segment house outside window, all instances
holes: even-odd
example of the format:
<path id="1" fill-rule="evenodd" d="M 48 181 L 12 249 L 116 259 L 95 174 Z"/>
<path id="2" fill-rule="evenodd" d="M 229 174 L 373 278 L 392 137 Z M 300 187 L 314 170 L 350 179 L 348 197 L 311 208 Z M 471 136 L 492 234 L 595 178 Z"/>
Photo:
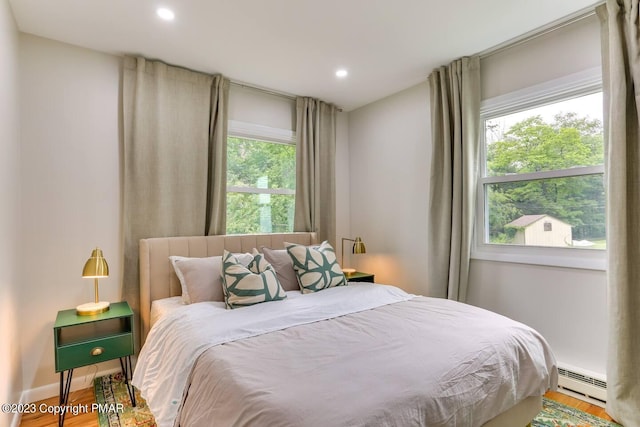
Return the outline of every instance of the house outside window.
<path id="1" fill-rule="evenodd" d="M 501 259 L 501 253 L 508 259 L 527 259 L 534 263 L 541 263 L 540 258 L 567 257 L 579 257 L 574 250 L 592 249 L 600 253 L 606 247 L 604 176 L 604 152 L 602 118 L 602 93 L 600 76 L 592 72 L 572 78 L 567 78 L 483 102 L 481 116 L 484 129 L 478 191 L 478 206 L 474 257 L 478 258 Z M 593 256 L 599 259 L 604 257 L 597 254 Z"/>
<path id="2" fill-rule="evenodd" d="M 280 233 L 293 231 L 293 224 L 295 204 L 296 160 L 295 134 L 289 131 L 245 123 L 229 121 L 227 148 L 227 234 Z"/>
<path id="3" fill-rule="evenodd" d="M 568 246 L 572 240 L 572 228 L 570 224 L 556 218 L 544 214 L 542 215 L 523 215 L 506 225 L 505 228 L 515 229 L 515 233 L 511 243 L 515 244 L 529 246 L 539 246 L 562 247 Z"/>

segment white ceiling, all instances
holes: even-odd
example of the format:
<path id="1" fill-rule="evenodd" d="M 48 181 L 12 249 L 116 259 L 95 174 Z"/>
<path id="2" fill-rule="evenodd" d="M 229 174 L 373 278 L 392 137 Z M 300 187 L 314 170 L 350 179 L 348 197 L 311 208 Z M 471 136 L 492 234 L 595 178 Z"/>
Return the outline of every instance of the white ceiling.
<path id="1" fill-rule="evenodd" d="M 317 97 L 336 104 L 348 111 L 424 81 L 432 69 L 459 57 L 480 52 L 594 4 L 593 0 L 255 0 L 10 0 L 20 31 L 80 46 L 116 54 L 137 54 L 209 73 L 221 73 L 233 80 L 292 94 Z M 177 16 L 173 22 L 161 21 L 154 12 L 159 5 L 171 8 Z M 349 76 L 342 80 L 336 78 L 334 72 L 341 67 L 349 69 Z"/>

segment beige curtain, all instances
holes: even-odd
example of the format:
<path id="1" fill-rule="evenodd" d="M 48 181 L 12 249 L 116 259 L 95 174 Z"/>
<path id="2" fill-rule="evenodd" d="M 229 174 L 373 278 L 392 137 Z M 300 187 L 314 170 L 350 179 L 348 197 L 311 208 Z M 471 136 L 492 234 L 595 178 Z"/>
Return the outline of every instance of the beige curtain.
<path id="1" fill-rule="evenodd" d="M 335 177 L 336 123 L 337 107 L 321 101 L 305 97 L 298 97 L 297 102 L 297 122 L 296 133 L 297 137 L 296 156 L 296 185 L 294 227 L 294 231 L 316 231 L 319 241 L 327 240 L 335 247 L 336 222 Z"/>
<path id="2" fill-rule="evenodd" d="M 625 426 L 640 426 L 640 213 L 640 114 L 640 53 L 639 0 L 608 0 L 605 5 L 598 7 L 597 11 L 602 25 L 604 112 L 606 150 L 607 212 L 607 232 L 608 266 L 607 270 L 609 330 L 607 378 L 607 411 L 612 417 Z"/>
<path id="3" fill-rule="evenodd" d="M 226 233 L 226 207 L 227 165 L 227 137 L 229 80 L 219 75 L 214 77 L 211 89 L 209 136 L 209 161 L 208 178 L 209 186 L 207 206 L 207 214 L 205 235 L 221 235 Z"/>
<path id="4" fill-rule="evenodd" d="M 476 194 L 477 173 L 479 160 L 479 140 L 480 80 L 479 57 L 457 59 L 448 66 L 434 70 L 429 77 L 431 109 L 432 150 L 428 220 L 428 256 L 429 294 L 433 296 L 466 301 L 471 246 L 472 242 Z"/>
<path id="5" fill-rule="evenodd" d="M 211 95 L 225 91 L 212 86 L 215 77 L 141 58 L 125 57 L 123 69 L 123 229 L 124 239 L 123 296 L 137 312 L 139 305 L 139 285 L 138 246 L 140 238 L 187 235 L 204 235 L 208 213 L 209 171 L 210 135 L 214 136 L 217 143 L 222 138 L 216 129 L 211 130 L 212 115 L 220 122 L 219 114 L 212 112 Z M 216 102 L 216 111 L 227 109 Z M 214 167 L 214 175 L 222 173 Z"/>

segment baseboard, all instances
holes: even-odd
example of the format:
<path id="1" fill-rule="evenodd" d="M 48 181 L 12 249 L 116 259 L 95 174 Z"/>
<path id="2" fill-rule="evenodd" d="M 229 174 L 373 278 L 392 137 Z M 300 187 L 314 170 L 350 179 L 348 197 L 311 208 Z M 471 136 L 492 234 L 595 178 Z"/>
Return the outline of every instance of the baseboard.
<path id="1" fill-rule="evenodd" d="M 21 420 L 22 413 L 17 413 L 14 413 L 13 418 L 10 424 L 10 427 L 19 427 Z M 23 404 L 22 398 L 19 403 L 19 404 Z"/>
<path id="2" fill-rule="evenodd" d="M 59 396 L 60 384 L 58 382 L 23 391 L 20 401 L 22 403 L 31 403 L 57 396 Z M 90 387 L 92 386 L 92 380 L 97 377 L 122 371 L 119 367 L 94 372 L 83 376 L 73 376 L 71 384 L 71 391 L 74 391 Z"/>

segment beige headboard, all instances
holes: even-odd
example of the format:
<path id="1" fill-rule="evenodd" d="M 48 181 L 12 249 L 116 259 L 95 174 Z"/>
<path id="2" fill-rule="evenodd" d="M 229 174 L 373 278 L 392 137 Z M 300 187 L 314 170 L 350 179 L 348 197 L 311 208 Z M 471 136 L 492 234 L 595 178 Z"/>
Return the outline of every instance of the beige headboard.
<path id="1" fill-rule="evenodd" d="M 233 235 L 181 237 L 173 237 L 141 239 L 139 247 L 140 255 L 139 259 L 140 269 L 140 312 L 142 337 L 140 342 L 144 343 L 150 327 L 149 323 L 151 306 L 152 301 L 173 296 L 181 296 L 180 284 L 169 259 L 172 255 L 192 257 L 205 257 L 222 255 L 224 249 L 233 252 L 251 252 L 253 248 L 267 247 L 277 249 L 284 248 L 284 242 L 288 242 L 308 245 L 316 243 L 316 233 L 300 233 Z"/>

